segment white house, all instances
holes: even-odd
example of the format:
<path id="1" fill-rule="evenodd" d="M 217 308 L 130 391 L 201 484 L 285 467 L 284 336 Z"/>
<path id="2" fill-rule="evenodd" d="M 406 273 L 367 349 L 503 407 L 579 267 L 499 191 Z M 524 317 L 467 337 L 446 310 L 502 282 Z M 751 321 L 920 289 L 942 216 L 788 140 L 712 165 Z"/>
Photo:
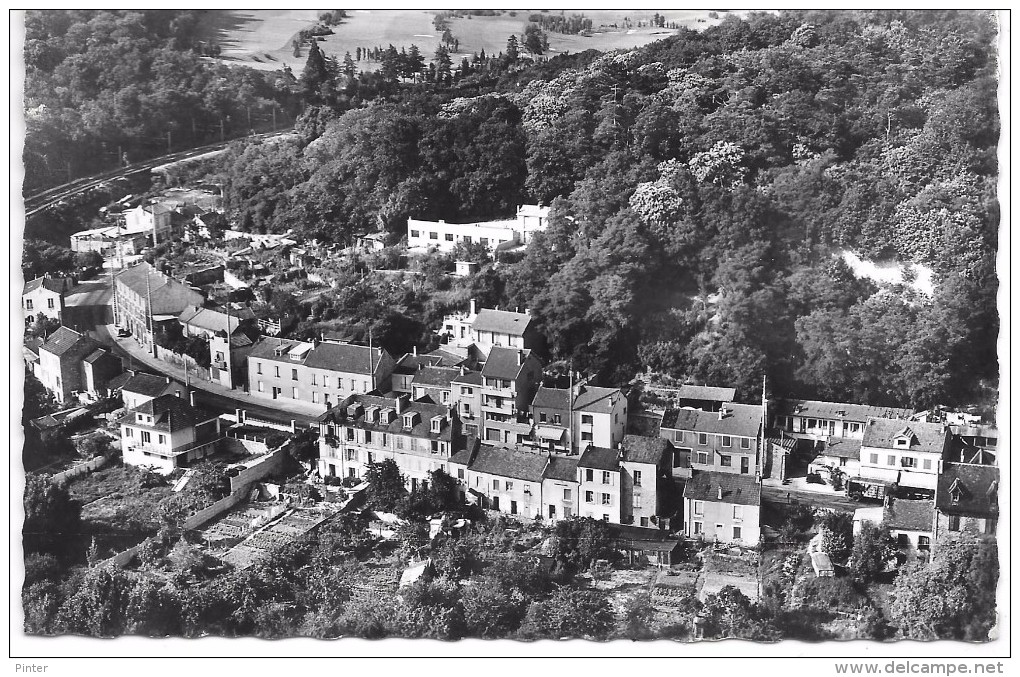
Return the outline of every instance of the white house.
<path id="1" fill-rule="evenodd" d="M 128 465 L 152 467 L 157 472 L 168 474 L 178 467 L 184 467 L 215 452 L 217 443 L 221 438 L 220 420 L 218 416 L 195 407 L 193 402 L 173 394 L 166 394 L 144 402 L 139 406 L 128 410 L 120 419 L 121 441 L 124 463 Z"/>
<path id="2" fill-rule="evenodd" d="M 453 251 L 458 243 L 483 245 L 493 252 L 528 244 L 533 233 L 545 230 L 548 224 L 549 208 L 541 205 L 523 205 L 518 207 L 516 218 L 483 222 L 455 224 L 442 220 L 433 222 L 408 218 L 408 247 L 412 249 L 436 250 L 446 252 Z"/>

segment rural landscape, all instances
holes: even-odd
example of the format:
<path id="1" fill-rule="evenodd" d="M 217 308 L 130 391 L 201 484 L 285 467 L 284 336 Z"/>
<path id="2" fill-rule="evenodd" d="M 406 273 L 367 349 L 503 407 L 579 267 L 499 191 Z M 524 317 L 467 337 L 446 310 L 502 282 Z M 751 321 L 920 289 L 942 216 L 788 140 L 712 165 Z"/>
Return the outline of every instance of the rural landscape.
<path id="1" fill-rule="evenodd" d="M 23 287 L 24 441 L 24 574 L 17 625 L 26 637 L 177 637 L 664 640 L 682 644 L 741 638 L 781 651 L 801 641 L 865 640 L 917 652 L 907 640 L 995 643 L 1000 637 L 999 496 L 1004 491 L 997 417 L 1000 382 L 998 143 L 998 14 L 983 11 L 265 10 L 26 10 Z"/>

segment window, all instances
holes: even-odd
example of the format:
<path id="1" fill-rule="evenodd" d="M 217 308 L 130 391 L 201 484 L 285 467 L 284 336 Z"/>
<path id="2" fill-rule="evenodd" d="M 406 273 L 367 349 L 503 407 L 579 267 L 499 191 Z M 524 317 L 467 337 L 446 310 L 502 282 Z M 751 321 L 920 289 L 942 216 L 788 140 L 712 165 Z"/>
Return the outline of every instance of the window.
<path id="1" fill-rule="evenodd" d="M 298 370 L 296 369 L 292 369 L 292 380 L 298 380 Z"/>
<path id="2" fill-rule="evenodd" d="M 351 441 L 351 442 L 355 441 L 355 430 L 352 428 L 345 428 L 347 441 Z"/>
<path id="3" fill-rule="evenodd" d="M 877 465 L 878 463 L 878 454 L 876 453 L 871 453 L 869 457 L 869 462 L 873 465 Z"/>
<path id="4" fill-rule="evenodd" d="M 555 413 L 554 418 L 554 423 L 558 425 L 561 424 L 561 415 Z"/>
<path id="5" fill-rule="evenodd" d="M 480 238 L 479 243 L 483 246 L 488 246 L 489 242 L 488 238 Z"/>
<path id="6" fill-rule="evenodd" d="M 411 230 L 410 233 L 411 238 L 416 238 L 420 237 L 420 232 L 417 230 Z"/>
<path id="7" fill-rule="evenodd" d="M 741 474 L 749 474 L 749 457 L 741 457 Z"/>
<path id="8" fill-rule="evenodd" d="M 915 467 L 916 463 L 916 459 L 912 457 L 905 456 L 901 458 L 901 466 L 905 468 L 911 468 Z"/>
<path id="9" fill-rule="evenodd" d="M 292 390 L 292 397 L 295 399 L 299 399 L 299 392 L 297 387 L 293 387 Z"/>
<path id="10" fill-rule="evenodd" d="M 147 444 L 151 442 L 151 436 L 150 432 L 146 431 L 141 431 L 141 440 L 143 444 Z"/>
<path id="11" fill-rule="evenodd" d="M 568 501 L 572 500 L 572 490 L 569 488 L 564 488 L 563 491 L 563 499 L 564 501 Z"/>
<path id="12" fill-rule="evenodd" d="M 593 416 L 589 414 L 582 414 L 581 419 L 581 423 L 584 424 L 593 424 Z"/>
<path id="13" fill-rule="evenodd" d="M 742 527 L 738 526 L 733 526 L 732 528 L 733 540 L 742 540 Z"/>
<path id="14" fill-rule="evenodd" d="M 908 534 L 903 533 L 899 533 L 896 537 L 898 547 L 905 547 L 909 546 L 910 542 Z"/>
<path id="15" fill-rule="evenodd" d="M 505 481 L 505 491 L 509 491 L 508 492 L 513 490 L 513 482 L 511 481 Z"/>
<path id="16" fill-rule="evenodd" d="M 960 532 L 960 517 L 956 515 L 949 515 L 948 526 L 949 531 Z"/>
<path id="17" fill-rule="evenodd" d="M 707 465 L 709 462 L 709 456 L 707 452 L 699 451 L 696 455 L 696 461 L 698 464 Z"/>
<path id="18" fill-rule="evenodd" d="M 809 428 L 813 428 L 817 427 L 817 420 L 815 419 L 808 419 L 807 422 L 807 427 Z"/>
<path id="19" fill-rule="evenodd" d="M 595 502 L 594 501 L 594 492 L 590 491 L 586 491 L 585 494 L 585 502 L 590 504 Z"/>
<path id="20" fill-rule="evenodd" d="M 610 516 L 607 514 L 603 514 L 603 521 L 608 522 L 610 521 Z"/>
<path id="21" fill-rule="evenodd" d="M 134 438 L 134 430 L 131 428 L 126 428 L 126 436 L 130 438 Z"/>
<path id="22" fill-rule="evenodd" d="M 275 366 L 274 369 L 274 374 L 277 379 L 280 375 L 280 370 L 279 366 Z"/>
<path id="23" fill-rule="evenodd" d="M 722 446 L 725 447 L 731 447 L 732 442 L 732 438 L 729 436 L 722 436 Z"/>
<path id="24" fill-rule="evenodd" d="M 639 494 L 635 494 L 633 497 L 633 508 L 638 509 L 642 507 L 642 496 Z"/>
<path id="25" fill-rule="evenodd" d="M 932 468 L 932 460 L 930 459 L 924 459 L 922 463 L 922 466 L 924 470 L 931 470 Z"/>
<path id="26" fill-rule="evenodd" d="M 704 533 L 703 527 L 703 523 L 699 521 L 692 522 L 692 535 L 700 535 Z"/>
<path id="27" fill-rule="evenodd" d="M 674 438 L 674 442 L 683 442 L 684 438 L 684 432 L 679 430 L 675 430 L 673 436 Z"/>
<path id="28" fill-rule="evenodd" d="M 314 403 L 318 403 L 319 401 L 318 392 L 314 391 L 313 390 L 312 397 L 312 402 Z"/>
<path id="29" fill-rule="evenodd" d="M 585 472 L 585 481 L 589 482 L 593 482 L 594 480 L 594 471 L 591 469 L 586 469 Z"/>
<path id="30" fill-rule="evenodd" d="M 540 412 L 539 416 L 540 422 L 541 423 L 546 423 L 547 421 L 547 416 L 545 412 Z"/>
<path id="31" fill-rule="evenodd" d="M 740 438 L 740 449 L 750 449 L 751 445 L 751 441 L 750 438 Z"/>
<path id="32" fill-rule="evenodd" d="M 158 443 L 162 445 L 166 443 L 166 436 L 162 434 L 158 434 Z"/>
<path id="33" fill-rule="evenodd" d="M 720 455 L 720 465 L 724 467 L 732 467 L 732 457 L 728 455 Z"/>
<path id="34" fill-rule="evenodd" d="M 470 244 L 474 241 L 473 240 L 472 236 L 464 236 L 464 238 L 463 239 L 465 243 Z"/>
<path id="35" fill-rule="evenodd" d="M 347 452 L 347 460 L 352 462 L 357 460 L 357 450 L 353 449 L 349 449 Z"/>
<path id="36" fill-rule="evenodd" d="M 461 468 L 458 468 L 457 473 L 457 477 L 460 481 L 465 479 L 465 469 Z"/>
<path id="37" fill-rule="evenodd" d="M 642 475 L 642 471 L 633 471 L 633 480 L 634 486 L 641 486 Z"/>
<path id="38" fill-rule="evenodd" d="M 48 299 L 47 300 L 47 305 L 49 309 L 54 309 L 55 305 L 54 306 L 54 301 L 52 298 Z"/>
<path id="39" fill-rule="evenodd" d="M 499 480 L 495 479 L 494 478 L 492 485 L 493 490 L 499 490 Z"/>
<path id="40" fill-rule="evenodd" d="M 510 510 L 511 514 L 516 515 L 517 513 L 517 502 L 513 500 L 512 499 Z"/>
<path id="41" fill-rule="evenodd" d="M 640 520 L 640 526 L 643 527 L 649 527 L 649 518 L 647 517 L 641 517 Z"/>
<path id="42" fill-rule="evenodd" d="M 898 447 L 902 447 L 904 448 L 909 447 L 909 440 L 905 438 L 900 438 L 896 440 L 896 446 Z"/>
<path id="43" fill-rule="evenodd" d="M 892 466 L 896 465 L 895 464 L 896 459 L 895 455 L 887 455 L 887 465 Z"/>
<path id="44" fill-rule="evenodd" d="M 582 432 L 581 435 L 581 440 L 584 441 L 593 441 L 593 433 L 591 432 Z"/>
<path id="45" fill-rule="evenodd" d="M 917 546 L 918 550 L 922 550 L 926 551 L 930 550 L 930 538 L 926 536 L 918 536 L 918 544 Z"/>
<path id="46" fill-rule="evenodd" d="M 858 423 L 849 423 L 848 426 L 849 432 L 854 433 L 859 432 L 861 429 L 861 425 Z"/>
<path id="47" fill-rule="evenodd" d="M 601 493 L 601 505 L 611 505 L 611 494 L 605 493 Z"/>
<path id="48" fill-rule="evenodd" d="M 449 398 L 449 392 L 444 390 L 441 394 L 441 400 L 444 404 L 448 402 Z"/>
<path id="49" fill-rule="evenodd" d="M 311 375 L 311 383 L 313 386 L 318 385 L 317 380 L 317 375 L 313 372 Z"/>
<path id="50" fill-rule="evenodd" d="M 260 379 L 257 384 L 257 388 L 258 392 L 264 392 L 264 385 L 262 381 Z"/>
<path id="51" fill-rule="evenodd" d="M 707 434 L 705 433 L 699 433 L 698 436 L 698 444 L 703 445 L 707 445 L 708 441 L 707 440 Z"/>
<path id="52" fill-rule="evenodd" d="M 429 235 L 429 239 L 432 240 L 438 240 L 438 233 L 436 232 L 430 232 Z"/>
<path id="53" fill-rule="evenodd" d="M 395 442 L 395 447 L 398 449 L 404 449 L 404 438 L 401 436 L 395 436 L 394 440 Z"/>
<path id="54" fill-rule="evenodd" d="M 33 300 L 29 299 L 27 300 L 26 301 L 26 309 L 30 311 L 33 310 Z"/>
<path id="55" fill-rule="evenodd" d="M 260 362 L 256 362 L 257 375 L 258 374 L 262 374 L 262 363 Z"/>
<path id="56" fill-rule="evenodd" d="M 602 484 L 607 485 L 611 483 L 611 475 L 609 471 L 602 471 Z"/>
<path id="57" fill-rule="evenodd" d="M 445 240 L 449 242 L 453 242 L 454 240 L 454 235 L 450 233 L 446 233 L 448 234 L 445 234 Z"/>
<path id="58" fill-rule="evenodd" d="M 523 493 L 526 494 L 530 495 L 531 493 L 531 489 L 529 484 L 524 484 L 523 489 Z"/>
<path id="59" fill-rule="evenodd" d="M 365 443 L 371 443 L 372 441 L 372 431 L 368 430 L 364 430 L 364 439 Z"/>
<path id="60" fill-rule="evenodd" d="M 694 501 L 693 512 L 694 516 L 700 516 L 704 515 L 704 501 Z"/>
<path id="61" fill-rule="evenodd" d="M 733 505 L 733 521 L 742 521 L 742 512 L 743 508 L 739 505 Z"/>

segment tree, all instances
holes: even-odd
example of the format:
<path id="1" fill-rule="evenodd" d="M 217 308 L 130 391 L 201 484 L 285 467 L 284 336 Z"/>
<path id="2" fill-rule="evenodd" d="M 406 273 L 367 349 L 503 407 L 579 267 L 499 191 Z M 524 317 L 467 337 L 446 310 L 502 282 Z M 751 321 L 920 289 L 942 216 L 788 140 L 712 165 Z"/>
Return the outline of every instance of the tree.
<path id="1" fill-rule="evenodd" d="M 887 529 L 865 521 L 858 533 L 854 537 L 852 556 L 849 564 L 851 575 L 855 581 L 866 583 L 876 580 L 885 569 L 890 559 L 894 556 L 896 551 L 894 542 Z"/>
<path id="2" fill-rule="evenodd" d="M 556 540 L 555 558 L 558 564 L 573 572 L 584 570 L 596 560 L 609 557 L 613 552 L 608 524 L 604 521 L 586 517 L 582 518 L 574 517 L 557 523 L 554 532 Z"/>
<path id="3" fill-rule="evenodd" d="M 348 50 L 344 55 L 342 71 L 347 78 L 353 78 L 356 72 L 356 67 L 353 58 Z"/>
<path id="4" fill-rule="evenodd" d="M 507 43 L 506 56 L 507 60 L 512 63 L 519 59 L 520 51 L 518 39 L 516 35 L 511 35 L 508 39 Z"/>
<path id="5" fill-rule="evenodd" d="M 407 495 L 406 488 L 406 480 L 393 459 L 386 459 L 381 462 L 369 464 L 365 473 L 365 478 L 369 484 L 369 504 L 373 509 L 390 512 L 394 511 L 401 500 Z"/>
<path id="6" fill-rule="evenodd" d="M 325 58 L 319 47 L 317 42 L 312 40 L 305 66 L 299 80 L 305 99 L 310 102 L 317 102 L 321 100 L 323 87 L 330 79 Z"/>
<path id="7" fill-rule="evenodd" d="M 53 483 L 48 477 L 34 474 L 27 474 L 24 497 L 25 519 L 22 530 L 25 551 L 60 550 L 67 546 L 68 539 L 79 532 L 81 509 L 79 502 L 72 498 L 64 486 Z"/>
<path id="8" fill-rule="evenodd" d="M 490 639 L 506 638 L 519 629 L 527 611 L 527 599 L 521 590 L 504 585 L 490 577 L 474 579 L 471 585 L 465 587 L 461 596 L 466 632 L 468 636 Z"/>
<path id="9" fill-rule="evenodd" d="M 544 52 L 544 47 L 547 47 L 547 41 L 543 42 L 544 34 L 539 27 L 535 23 L 530 23 L 525 27 L 524 38 L 524 47 L 533 54 L 540 55 Z M 508 44 L 508 54 L 509 52 L 509 42 Z"/>
<path id="10" fill-rule="evenodd" d="M 94 567 L 87 570 L 77 590 L 61 604 L 55 623 L 58 631 L 64 633 L 81 634 L 96 637 L 109 637 L 118 636 L 124 633 L 128 620 L 127 611 L 131 584 L 126 574 L 118 568 L 110 567 Z"/>
<path id="11" fill-rule="evenodd" d="M 853 518 L 849 513 L 837 512 L 830 512 L 825 515 L 821 521 L 823 538 L 822 543 L 822 550 L 830 556 L 834 561 L 843 562 L 850 553 L 854 544 L 853 533 Z"/>
<path id="12" fill-rule="evenodd" d="M 597 590 L 577 590 L 569 588 L 560 588 L 548 600 L 532 603 L 520 631 L 521 637 L 527 639 L 548 638 L 552 639 L 567 638 L 584 638 L 600 640 L 606 639 L 614 626 L 615 618 L 612 607 L 606 594 Z"/>
<path id="13" fill-rule="evenodd" d="M 959 538 L 945 540 L 937 545 L 930 562 L 909 564 L 902 570 L 897 578 L 892 592 L 891 619 L 905 637 L 924 640 L 943 639 L 974 641 L 985 641 L 996 620 L 995 596 L 999 573 L 997 547 L 994 538 L 964 536 Z"/>
<path id="14" fill-rule="evenodd" d="M 449 84 L 451 73 L 452 60 L 449 55 L 449 52 L 446 46 L 441 44 L 437 48 L 435 53 L 436 75 L 436 82 L 440 84 Z"/>
<path id="15" fill-rule="evenodd" d="M 779 632 L 757 606 L 753 603 L 736 587 L 727 585 L 718 592 L 710 595 L 705 600 L 702 613 L 706 620 L 705 636 L 715 638 L 738 638 L 759 641 L 775 640 L 779 638 Z"/>

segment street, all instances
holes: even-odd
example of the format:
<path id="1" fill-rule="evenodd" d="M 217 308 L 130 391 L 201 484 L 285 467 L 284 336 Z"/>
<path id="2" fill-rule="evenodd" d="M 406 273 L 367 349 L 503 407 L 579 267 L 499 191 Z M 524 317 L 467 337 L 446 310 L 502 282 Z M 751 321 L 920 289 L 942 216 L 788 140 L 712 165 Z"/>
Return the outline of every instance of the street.
<path id="1" fill-rule="evenodd" d="M 762 484 L 762 500 L 777 504 L 784 504 L 795 502 L 815 507 L 838 510 L 848 512 L 852 512 L 858 508 L 867 507 L 874 504 L 852 500 L 841 494 L 833 494 L 810 491 L 801 491 L 788 487 Z"/>

